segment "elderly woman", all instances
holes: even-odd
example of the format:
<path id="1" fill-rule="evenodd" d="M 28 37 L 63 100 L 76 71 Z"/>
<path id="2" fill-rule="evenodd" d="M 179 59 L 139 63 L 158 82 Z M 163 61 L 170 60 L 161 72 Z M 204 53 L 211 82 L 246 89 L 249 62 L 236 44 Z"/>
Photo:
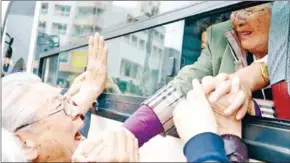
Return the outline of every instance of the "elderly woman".
<path id="1" fill-rule="evenodd" d="M 208 28 L 207 35 L 208 33 L 206 47 L 201 53 L 200 57 L 194 64 L 186 66 L 180 70 L 174 79 L 150 98 L 143 102 L 139 109 L 124 123 L 124 127 L 133 133 L 139 142 L 139 146 L 141 146 L 146 142 L 159 133 L 165 133 L 170 130 L 173 126 L 172 112 L 178 103 L 183 100 L 188 91 L 192 89 L 191 81 L 195 78 L 201 81 L 203 77 L 210 76 L 215 76 L 221 73 L 233 73 L 252 63 L 255 58 L 259 59 L 265 56 L 268 51 L 268 38 L 271 16 L 271 4 L 263 4 L 261 5 L 240 10 L 232 13 L 231 21 L 229 21 L 214 25 Z M 244 117 L 248 110 L 249 106 L 255 103 L 250 99 L 251 95 L 246 91 L 247 100 L 243 107 L 235 106 L 232 107 L 239 109 L 236 118 L 240 120 Z M 260 91 L 254 94 L 254 97 L 259 97 L 263 99 L 268 95 L 267 91 Z M 215 103 L 210 103 L 217 106 L 228 107 L 231 103 L 227 102 L 222 105 L 219 104 L 219 99 Z M 231 95 L 236 96 L 236 92 Z M 273 113 L 267 116 L 273 116 Z"/>
<path id="2" fill-rule="evenodd" d="M 26 73 L 16 73 L 2 78 L 2 127 L 15 135 L 20 140 L 23 151 L 28 161 L 37 162 L 68 162 L 72 160 L 73 153 L 75 152 L 81 141 L 81 136 L 79 132 L 83 125 L 82 116 L 93 102 L 103 92 L 107 74 L 107 49 L 104 45 L 104 39 L 96 34 L 95 38 L 91 37 L 89 40 L 89 60 L 86 72 L 80 75 L 74 83 L 75 86 L 64 96 L 60 94 L 60 90 L 49 85 L 41 82 L 40 78 L 34 75 Z M 82 156 L 88 161 L 98 161 L 98 158 L 102 158 L 103 161 L 117 161 L 121 158 L 122 161 L 129 161 L 133 156 L 134 161 L 138 161 L 138 147 L 135 138 L 129 133 L 121 130 L 111 132 L 110 137 L 101 136 L 97 139 L 100 143 L 97 145 L 103 150 L 97 154 Z M 116 146 L 115 142 L 119 142 L 133 145 L 131 150 L 124 150 L 125 145 Z M 107 155 L 108 151 L 114 150 L 121 151 L 116 155 Z M 83 140 L 86 142 L 91 140 Z M 111 141 L 106 141 L 107 138 Z M 102 144 L 104 142 L 108 143 Z"/>
<path id="3" fill-rule="evenodd" d="M 285 1 L 283 2 L 275 2 L 273 6 L 272 13 L 271 25 L 269 37 L 269 50 L 268 55 L 249 66 L 240 70 L 226 78 L 222 78 L 220 74 L 216 77 L 207 77 L 206 80 L 203 80 L 204 88 L 208 94 L 210 90 L 215 90 L 210 96 L 210 100 L 214 99 L 214 100 L 218 99 L 223 96 L 226 96 L 227 93 L 232 91 L 231 86 L 233 82 L 231 80 L 233 76 L 238 76 L 241 80 L 239 89 L 245 90 L 241 92 L 249 92 L 249 93 L 253 90 L 257 90 L 266 87 L 270 83 L 271 87 L 273 91 L 273 100 L 275 107 L 276 117 L 280 119 L 285 119 L 290 120 L 290 82 L 289 78 L 290 66 L 290 48 L 290 32 L 289 28 L 290 24 L 290 3 Z M 241 106 L 247 98 L 245 94 L 239 93 L 235 100 L 229 100 L 234 102 L 237 102 Z M 249 109 L 255 115 L 262 115 L 258 108 L 257 103 L 256 106 Z M 224 112 L 228 112 L 228 114 L 232 114 L 236 111 L 233 107 L 229 106 Z M 219 79 L 224 79 L 224 81 L 220 81 Z M 225 76 L 227 75 L 221 74 Z"/>

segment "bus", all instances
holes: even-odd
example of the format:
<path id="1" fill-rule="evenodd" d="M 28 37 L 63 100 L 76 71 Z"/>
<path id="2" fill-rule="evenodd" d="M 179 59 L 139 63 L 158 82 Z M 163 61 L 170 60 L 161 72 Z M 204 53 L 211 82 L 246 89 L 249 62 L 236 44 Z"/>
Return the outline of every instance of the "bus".
<path id="1" fill-rule="evenodd" d="M 106 90 L 97 100 L 97 106 L 91 122 L 91 129 L 89 135 L 93 135 L 107 127 L 118 126 L 137 110 L 141 103 L 163 86 L 173 79 L 181 68 L 197 61 L 203 46 L 202 40 L 205 30 L 211 25 L 230 20 L 230 14 L 234 11 L 268 3 L 268 1 L 38 1 L 30 2 L 11 1 L 6 13 L 3 28 L 2 42 L 8 39 L 4 33 L 14 38 L 12 59 L 14 63 L 23 57 L 25 70 L 39 75 L 43 81 L 52 85 L 66 89 L 70 87 L 74 78 L 85 70 L 87 59 L 88 44 L 87 37 L 98 31 L 104 37 L 109 50 L 108 61 L 108 70 L 110 82 L 117 90 Z M 243 120 L 243 139 L 248 148 L 251 159 L 266 162 L 286 162 L 290 160 L 290 121 L 272 118 L 248 117 Z M 178 162 L 185 161 L 182 150 L 183 143 L 178 139 L 177 131 L 173 129 L 168 132 L 166 137 L 159 136 L 150 141 L 141 148 L 141 161 L 174 161 Z M 2 45 L 2 53 L 7 49 L 8 45 Z M 16 30 L 21 22 L 23 31 Z M 159 154 L 160 149 L 165 154 Z"/>

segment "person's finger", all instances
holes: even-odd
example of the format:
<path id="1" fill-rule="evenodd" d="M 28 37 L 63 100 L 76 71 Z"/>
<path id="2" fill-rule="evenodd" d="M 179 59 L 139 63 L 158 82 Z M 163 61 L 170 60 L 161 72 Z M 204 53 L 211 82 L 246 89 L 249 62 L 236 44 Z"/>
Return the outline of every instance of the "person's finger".
<path id="1" fill-rule="evenodd" d="M 138 139 L 134 138 L 133 143 L 134 143 L 133 146 L 134 150 L 133 148 L 133 156 L 131 160 L 131 162 L 139 162 L 139 152 L 138 143 Z"/>
<path id="2" fill-rule="evenodd" d="M 99 41 L 99 37 L 100 39 L 99 33 L 96 33 L 94 39 L 93 54 L 92 52 L 93 58 L 93 59 L 97 59 L 98 53 Z"/>
<path id="3" fill-rule="evenodd" d="M 196 99 L 196 97 L 194 96 L 196 96 L 193 90 L 190 90 L 187 94 L 186 99 L 190 101 L 192 101 Z"/>
<path id="4" fill-rule="evenodd" d="M 98 146 L 93 149 L 88 156 L 86 160 L 89 162 L 96 162 L 100 161 L 99 158 L 102 151 L 104 147 L 103 148 L 103 144 L 102 144 Z"/>
<path id="5" fill-rule="evenodd" d="M 126 133 L 124 129 L 120 129 L 117 133 L 117 143 L 116 141 L 117 145 L 117 156 L 118 162 L 127 162 L 128 160 L 128 153 L 126 152 L 131 152 L 126 150 L 127 146 L 127 140 L 128 138 Z"/>
<path id="6" fill-rule="evenodd" d="M 107 64 L 108 54 L 108 48 L 106 47 L 104 47 L 102 60 L 105 65 Z"/>
<path id="7" fill-rule="evenodd" d="M 90 36 L 88 42 L 88 60 L 90 60 L 91 59 L 93 55 L 94 41 L 94 37 L 92 36 Z"/>
<path id="8" fill-rule="evenodd" d="M 202 80 L 202 86 L 203 90 L 206 95 L 206 96 L 211 92 L 215 90 L 215 82 L 214 77 L 210 76 L 205 76 L 207 77 L 203 77 Z"/>
<path id="9" fill-rule="evenodd" d="M 103 58 L 103 57 L 104 53 L 103 55 L 104 49 L 104 37 L 102 36 L 99 37 L 98 51 L 98 57 Z"/>
<path id="10" fill-rule="evenodd" d="M 203 91 L 203 89 L 200 83 L 197 79 L 194 79 L 192 82 L 193 89 L 194 95 L 196 100 L 206 100 L 207 102 L 207 99 Z"/>
<path id="11" fill-rule="evenodd" d="M 237 113 L 236 116 L 236 120 L 240 120 L 245 116 L 247 112 L 247 107 L 249 107 L 245 104 L 247 103 L 244 103 L 241 108 Z"/>
<path id="12" fill-rule="evenodd" d="M 229 79 L 229 75 L 225 73 L 220 73 L 214 78 L 218 81 L 215 82 L 221 82 L 225 81 Z"/>
<path id="13" fill-rule="evenodd" d="M 225 115 L 231 115 L 236 111 L 245 103 L 246 97 L 243 91 L 240 90 L 234 100 L 230 105 L 225 111 L 225 113 L 224 111 Z"/>
<path id="14" fill-rule="evenodd" d="M 102 138 L 103 137 L 98 137 L 97 139 L 93 140 L 85 140 L 80 143 L 73 155 L 72 158 L 77 161 L 82 161 L 80 162 L 87 160 L 87 159 L 89 155 L 96 147 L 101 145 L 103 141 Z"/>
<path id="15" fill-rule="evenodd" d="M 221 84 L 220 85 L 220 86 L 216 88 L 214 92 L 208 97 L 209 101 L 212 103 L 216 102 L 220 97 L 230 92 L 231 88 L 231 83 L 230 81 L 226 81 Z"/>
<path id="16" fill-rule="evenodd" d="M 232 80 L 231 89 L 230 93 L 237 93 L 239 91 L 240 87 L 240 79 L 237 77 L 233 77 Z"/>

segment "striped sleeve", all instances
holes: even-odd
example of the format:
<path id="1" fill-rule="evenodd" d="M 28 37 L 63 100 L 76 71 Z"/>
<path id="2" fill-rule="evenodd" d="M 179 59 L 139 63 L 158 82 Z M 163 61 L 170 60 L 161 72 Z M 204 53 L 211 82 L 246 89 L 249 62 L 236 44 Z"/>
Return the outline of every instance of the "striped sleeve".
<path id="1" fill-rule="evenodd" d="M 184 97 L 182 93 L 172 86 L 168 84 L 169 85 L 167 85 L 163 87 L 151 97 L 142 103 L 142 105 L 146 105 L 150 107 L 152 109 L 159 119 L 164 129 L 165 134 L 166 133 L 171 129 L 173 128 L 173 118 L 172 113 L 175 107 L 180 100 L 184 99 Z"/>

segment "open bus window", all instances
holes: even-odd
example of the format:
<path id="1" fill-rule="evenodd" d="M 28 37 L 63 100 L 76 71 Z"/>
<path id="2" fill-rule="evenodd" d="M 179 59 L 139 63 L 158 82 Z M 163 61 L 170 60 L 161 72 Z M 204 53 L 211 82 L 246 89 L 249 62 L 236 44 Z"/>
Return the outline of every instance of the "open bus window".
<path id="1" fill-rule="evenodd" d="M 274 49 L 270 47 L 269 34 L 271 38 L 270 27 L 274 29 L 275 24 L 270 24 L 271 20 L 271 14 L 272 2 L 259 5 L 250 7 L 231 12 L 227 12 L 211 14 L 209 16 L 199 17 L 194 16 L 185 20 L 185 30 L 183 40 L 183 49 L 182 58 L 184 62 L 182 66 L 188 65 L 197 62 L 198 58 L 204 49 L 206 49 L 212 57 L 212 63 L 219 59 L 218 67 L 213 67 L 213 71 L 212 73 L 214 76 L 223 72 L 231 73 L 239 70 L 239 69 L 251 64 L 256 60 L 268 54 L 268 49 Z M 275 118 L 288 119 L 290 113 L 286 103 L 280 103 L 280 107 L 274 106 L 273 96 L 274 94 L 271 85 L 260 90 L 255 91 L 252 93 L 252 97 L 260 107 L 260 116 L 268 118 Z M 225 57 L 232 61 L 236 56 L 240 59 L 244 54 L 245 66 L 238 67 L 234 62 L 229 62 L 225 61 Z M 210 36 L 206 31 L 209 27 L 213 27 L 211 31 Z M 289 101 L 287 98 L 283 97 L 285 101 Z M 268 60 L 268 64 L 273 62 Z M 282 88 L 287 91 L 287 87 Z M 215 58 L 218 56 L 222 56 L 219 58 Z"/>

